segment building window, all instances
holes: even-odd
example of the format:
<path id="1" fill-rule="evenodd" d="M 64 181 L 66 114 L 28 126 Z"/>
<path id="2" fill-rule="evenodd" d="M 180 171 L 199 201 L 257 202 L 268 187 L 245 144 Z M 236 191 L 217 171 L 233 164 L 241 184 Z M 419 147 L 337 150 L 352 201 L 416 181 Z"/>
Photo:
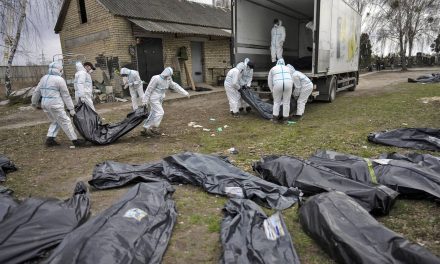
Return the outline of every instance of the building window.
<path id="1" fill-rule="evenodd" d="M 80 15 L 80 19 L 81 23 L 87 23 L 87 15 L 86 11 L 85 0 L 78 0 L 79 10 Z"/>

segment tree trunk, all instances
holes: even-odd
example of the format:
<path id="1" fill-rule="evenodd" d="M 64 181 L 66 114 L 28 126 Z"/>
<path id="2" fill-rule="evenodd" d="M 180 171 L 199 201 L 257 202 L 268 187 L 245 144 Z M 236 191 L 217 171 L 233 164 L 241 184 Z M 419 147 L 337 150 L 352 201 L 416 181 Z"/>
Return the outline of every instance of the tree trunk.
<path id="1" fill-rule="evenodd" d="M 402 71 L 407 71 L 406 59 L 405 55 L 406 51 L 404 46 L 405 46 L 403 34 L 401 31 L 399 38 L 400 50 L 401 61 Z"/>
<path id="2" fill-rule="evenodd" d="M 24 26 L 26 15 L 26 11 L 27 1 L 29 0 L 21 0 L 20 3 L 20 11 L 19 9 L 20 17 L 17 26 L 16 36 L 15 37 L 12 44 L 11 50 L 9 55 L 8 62 L 5 74 L 5 86 L 6 98 L 7 96 L 8 98 L 12 91 L 12 87 L 10 75 L 13 61 L 21 36 L 21 32 Z"/>
<path id="3" fill-rule="evenodd" d="M 409 37 L 408 47 L 409 51 L 409 58 L 411 58 L 412 54 L 414 39 L 413 37 Z M 408 64 L 409 67 L 413 66 L 412 65 L 412 60 L 410 60 Z"/>

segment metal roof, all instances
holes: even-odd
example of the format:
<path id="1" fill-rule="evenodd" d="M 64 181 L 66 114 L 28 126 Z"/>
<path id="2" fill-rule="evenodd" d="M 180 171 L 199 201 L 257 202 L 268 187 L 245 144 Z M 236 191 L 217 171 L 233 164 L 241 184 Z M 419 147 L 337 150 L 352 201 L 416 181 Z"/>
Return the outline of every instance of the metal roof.
<path id="1" fill-rule="evenodd" d="M 231 29 L 231 11 L 226 9 L 218 8 L 209 5 L 183 0 L 95 0 L 111 13 L 115 15 L 135 19 L 142 19 L 183 24 L 224 29 Z M 71 0 L 64 0 L 55 28 L 56 33 L 61 31 L 69 5 L 71 4 Z"/>
<path id="2" fill-rule="evenodd" d="M 231 28 L 231 14 L 229 10 L 220 8 L 216 8 L 211 5 L 202 4 L 185 0 L 98 0 L 101 4 L 113 14 L 130 18 L 145 19 L 159 21 L 170 22 L 203 26 L 210 27 L 229 29 Z"/>
<path id="3" fill-rule="evenodd" d="M 159 22 L 147 20 L 129 19 L 132 22 L 145 30 L 150 32 L 167 33 L 172 33 L 196 35 L 204 35 L 226 37 L 231 37 L 231 33 L 230 30 L 226 30 L 217 28 L 189 25 L 174 23 L 163 22 Z"/>

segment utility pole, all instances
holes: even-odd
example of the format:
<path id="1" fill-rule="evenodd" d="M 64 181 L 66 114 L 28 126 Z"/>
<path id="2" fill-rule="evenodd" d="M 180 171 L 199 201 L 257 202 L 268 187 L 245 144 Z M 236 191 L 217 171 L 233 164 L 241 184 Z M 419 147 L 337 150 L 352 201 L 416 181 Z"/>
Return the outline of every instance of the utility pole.
<path id="1" fill-rule="evenodd" d="M 41 65 L 45 65 L 46 63 L 45 55 L 43 50 L 42 49 L 41 55 L 40 62 L 41 60 Z"/>

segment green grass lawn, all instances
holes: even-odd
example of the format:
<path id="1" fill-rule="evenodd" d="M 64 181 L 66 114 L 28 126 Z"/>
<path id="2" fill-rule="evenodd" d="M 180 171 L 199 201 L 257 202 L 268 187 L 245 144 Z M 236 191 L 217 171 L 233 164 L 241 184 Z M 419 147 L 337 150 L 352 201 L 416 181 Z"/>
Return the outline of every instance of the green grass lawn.
<path id="1" fill-rule="evenodd" d="M 6 185 L 14 190 L 19 197 L 33 195 L 67 197 L 77 180 L 89 180 L 94 164 L 109 159 L 125 162 L 137 163 L 155 160 L 170 154 L 187 150 L 205 153 L 220 153 L 231 147 L 238 148 L 239 154 L 230 157 L 236 165 L 247 171 L 251 171 L 251 164 L 263 155 L 276 154 L 286 154 L 306 158 L 318 149 L 327 149 L 367 157 L 374 157 L 386 152 L 407 152 L 408 150 L 372 144 L 367 141 L 367 136 L 370 132 L 403 127 L 440 127 L 440 103 L 423 104 L 419 98 L 440 96 L 440 85 L 401 84 L 391 91 L 363 96 L 353 96 L 349 93 L 341 93 L 334 103 L 313 103 L 307 105 L 305 119 L 293 125 L 275 125 L 254 115 L 233 119 L 226 113 L 218 114 L 218 108 L 226 109 L 226 103 L 203 112 L 197 109 L 189 110 L 180 116 L 168 116 L 164 123 L 164 127 L 168 136 L 155 141 L 139 140 L 138 135 L 127 135 L 125 139 L 118 143 L 110 146 L 71 150 L 65 147 L 52 150 L 45 149 L 41 146 L 47 125 L 41 125 L 13 130 L 0 130 L 0 139 L 1 151 L 10 156 L 20 165 L 20 171 L 10 175 Z M 170 244 L 164 259 L 164 263 L 217 263 L 221 250 L 219 239 L 220 224 L 222 217 L 222 209 L 227 198 L 207 194 L 200 189 L 190 186 L 177 186 L 174 196 L 179 214 Z M 435 254 L 440 255 L 440 206 L 430 201 L 398 200 L 389 216 L 378 218 L 383 224 L 413 241 L 423 244 Z M 298 222 L 297 206 L 282 212 L 295 245 L 303 263 L 333 263 L 325 253 L 302 230 Z M 215 116 L 219 125 L 228 124 L 228 128 L 212 137 L 208 132 L 189 130 L 186 124 L 190 115 L 201 115 L 207 124 L 210 116 Z M 126 189 L 105 191 L 92 191 L 92 208 L 95 214 L 110 205 L 124 193 Z M 106 115 L 106 120 L 118 120 L 125 114 L 120 112 Z M 61 135 L 61 140 L 65 142 L 65 136 Z M 272 210 L 266 210 L 270 215 Z M 56 157 L 65 161 L 60 162 Z"/>

